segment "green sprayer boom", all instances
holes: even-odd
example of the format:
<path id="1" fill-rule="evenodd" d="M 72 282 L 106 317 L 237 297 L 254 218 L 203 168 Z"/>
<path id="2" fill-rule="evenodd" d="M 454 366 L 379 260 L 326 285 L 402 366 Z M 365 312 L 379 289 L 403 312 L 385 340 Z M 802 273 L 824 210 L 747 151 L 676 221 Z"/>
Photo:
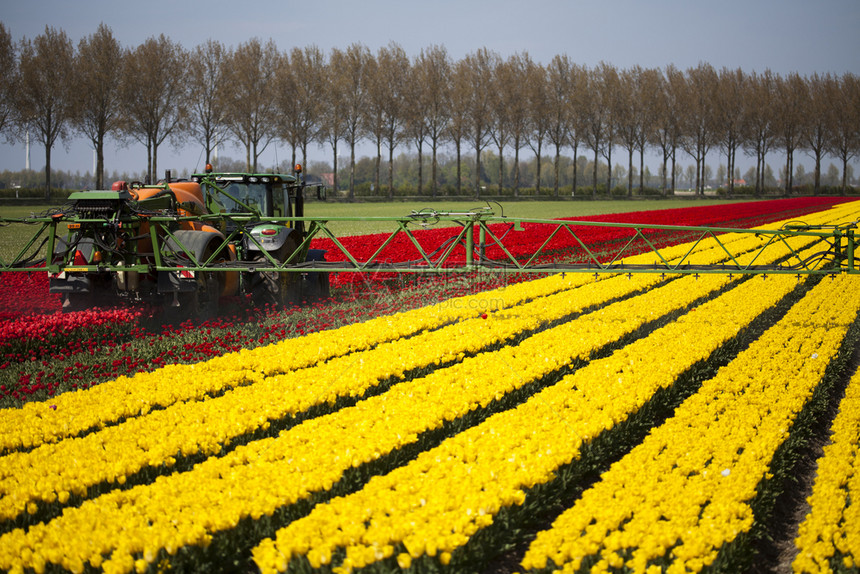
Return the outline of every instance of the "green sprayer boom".
<path id="1" fill-rule="evenodd" d="M 268 236 L 257 232 L 262 220 L 259 214 L 244 212 L 181 213 L 167 209 L 128 213 L 110 207 L 102 211 L 60 210 L 40 216 L 0 220 L 0 224 L 28 227 L 34 231 L 13 256 L 0 257 L 0 272 L 45 271 L 53 275 L 76 273 L 194 274 L 199 273 L 263 273 L 292 274 L 356 272 L 437 273 L 480 272 L 497 273 L 546 273 L 569 272 L 603 273 L 754 274 L 807 274 L 858 273 L 854 252 L 856 222 L 843 225 L 808 225 L 798 222 L 772 230 L 514 218 L 495 214 L 490 206 L 459 212 L 423 210 L 401 217 L 341 217 L 267 216 L 265 222 L 280 229 L 302 229 L 286 256 L 275 258 L 265 244 Z M 372 253 L 361 254 L 331 230 L 331 224 L 386 223 L 392 229 Z M 759 238 L 759 253 L 778 243 L 787 247 L 789 255 L 777 264 L 761 264 L 756 254 L 736 252 L 735 244 L 721 239 L 726 233 L 751 235 Z M 100 256 L 77 262 L 69 231 L 98 226 L 103 232 L 95 247 Z M 204 252 L 188 241 L 188 234 L 177 231 L 196 227 L 220 230 L 223 239 Z M 688 256 L 706 239 L 726 253 L 723 263 L 709 265 L 693 264 Z M 616 234 L 611 253 L 595 251 L 585 236 L 597 228 Z M 527 226 L 532 230 L 541 228 L 542 242 L 525 254 L 517 250 L 517 233 Z M 664 256 L 661 240 L 667 237 L 681 238 L 691 246 L 686 256 L 670 258 Z M 442 246 L 426 247 L 420 231 L 441 227 L 453 228 L 449 238 Z M 394 261 L 385 256 L 386 248 L 400 242 L 412 246 L 410 261 Z M 147 253 L 125 251 L 120 244 L 133 243 L 145 219 Z M 314 239 L 328 239 L 327 257 L 305 258 Z M 240 243 L 262 255 L 253 259 L 231 256 L 231 247 Z M 629 254 L 651 253 L 653 261 L 644 265 L 623 262 Z M 800 236 L 808 238 L 802 256 L 789 239 Z M 564 240 L 568 248 L 560 256 L 554 240 Z M 819 247 L 810 257 L 810 244 Z M 106 200 L 123 201 L 112 196 Z"/>

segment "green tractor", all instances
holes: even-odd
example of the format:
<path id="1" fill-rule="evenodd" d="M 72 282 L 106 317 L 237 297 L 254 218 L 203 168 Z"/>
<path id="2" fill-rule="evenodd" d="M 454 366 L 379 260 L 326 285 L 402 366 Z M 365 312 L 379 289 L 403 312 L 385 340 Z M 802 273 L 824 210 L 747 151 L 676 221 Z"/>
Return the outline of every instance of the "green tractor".
<path id="1" fill-rule="evenodd" d="M 324 261 L 324 251 L 309 249 L 304 224 L 303 218 L 305 191 L 315 187 L 318 199 L 325 199 L 325 187 L 305 185 L 299 165 L 294 175 L 213 172 L 209 165 L 204 173 L 194 174 L 188 181 L 168 178 L 156 185 L 116 182 L 111 191 L 85 191 L 73 193 L 63 213 L 57 215 L 68 227 L 68 234 L 53 241 L 53 260 L 50 269 L 50 292 L 64 294 L 64 309 L 73 310 L 123 299 L 160 305 L 184 318 L 208 318 L 217 313 L 219 298 L 232 295 L 248 295 L 255 304 L 284 306 L 329 296 L 328 274 L 319 272 L 301 272 L 302 263 Z"/>
<path id="2" fill-rule="evenodd" d="M 201 186 L 208 212 L 224 216 L 219 220 L 220 230 L 228 236 L 237 232 L 237 214 L 254 214 L 256 221 L 243 224 L 238 236 L 230 245 L 235 247 L 237 260 L 257 268 L 270 268 L 272 263 L 298 264 L 309 261 L 324 261 L 325 251 L 301 247 L 306 235 L 304 221 L 298 220 L 287 223 L 276 219 L 288 217 L 304 218 L 305 191 L 310 188 L 316 188 L 317 199 L 325 199 L 325 188 L 320 185 L 306 186 L 303 180 L 300 165 L 296 165 L 296 176 L 276 174 L 213 173 L 193 174 L 190 179 Z M 256 303 L 280 305 L 329 297 L 329 279 L 327 274 L 318 272 L 294 273 L 255 270 L 243 274 L 240 283 L 241 291 L 251 295 Z"/>

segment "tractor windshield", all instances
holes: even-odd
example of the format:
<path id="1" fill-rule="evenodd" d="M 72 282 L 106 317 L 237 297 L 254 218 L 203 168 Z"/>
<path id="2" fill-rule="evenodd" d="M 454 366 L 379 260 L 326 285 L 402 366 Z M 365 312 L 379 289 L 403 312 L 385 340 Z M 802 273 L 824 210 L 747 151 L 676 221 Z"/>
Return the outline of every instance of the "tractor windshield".
<path id="1" fill-rule="evenodd" d="M 266 201 L 265 186 L 259 183 L 251 184 L 243 182 L 217 182 L 227 194 L 219 196 L 219 202 L 224 211 L 231 213 L 242 213 L 250 211 L 256 211 L 260 213 L 265 213 Z"/>

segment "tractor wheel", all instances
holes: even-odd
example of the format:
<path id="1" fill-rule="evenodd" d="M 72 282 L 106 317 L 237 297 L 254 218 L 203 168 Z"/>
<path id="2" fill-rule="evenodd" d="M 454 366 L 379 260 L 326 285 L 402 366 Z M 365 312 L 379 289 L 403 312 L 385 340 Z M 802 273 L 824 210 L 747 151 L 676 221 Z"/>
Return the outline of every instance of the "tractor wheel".
<path id="1" fill-rule="evenodd" d="M 62 298 L 62 312 L 66 313 L 87 310 L 109 305 L 113 298 L 109 281 L 105 276 L 94 274 L 88 275 L 89 283 L 89 290 L 85 292 L 80 291 L 65 293 Z M 54 249 L 54 263 L 65 261 L 70 264 L 86 264 L 92 260 L 95 245 L 93 240 L 89 238 L 81 238 L 76 243 L 74 235 L 70 234 L 65 237 L 58 237 Z"/>
<path id="2" fill-rule="evenodd" d="M 279 307 L 289 306 L 298 302 L 298 289 L 300 285 L 300 279 L 294 272 L 258 271 L 251 276 L 251 292 L 254 303 L 258 306 L 272 305 Z M 274 252 L 270 252 L 273 258 L 280 263 L 286 260 L 296 250 L 296 244 L 290 236 L 284 243 L 281 248 Z M 271 263 L 263 254 L 259 254 L 252 260 L 262 267 L 270 267 Z"/>
<path id="3" fill-rule="evenodd" d="M 319 290 L 317 293 L 317 297 L 320 299 L 325 299 L 329 298 L 331 294 L 330 289 L 330 277 L 329 273 L 325 272 L 319 272 L 318 275 L 318 286 Z"/>
<path id="4" fill-rule="evenodd" d="M 75 292 L 64 294 L 62 302 L 62 312 L 64 313 L 95 309 L 101 309 L 111 307 L 118 304 L 119 300 L 112 287 L 108 277 L 105 276 L 91 277 L 91 284 L 89 292 Z"/>
<path id="5" fill-rule="evenodd" d="M 330 290 L 329 273 L 325 272 L 314 272 L 309 274 L 304 284 L 303 297 L 310 301 L 318 301 L 326 299 L 330 297 Z"/>
<path id="6" fill-rule="evenodd" d="M 87 310 L 96 307 L 96 300 L 92 293 L 68 293 L 63 296 L 62 305 L 62 312 L 65 313 Z"/>
<path id="7" fill-rule="evenodd" d="M 208 271 L 196 273 L 196 291 L 180 292 L 178 295 L 180 316 L 181 320 L 191 320 L 201 322 L 217 317 L 219 308 L 219 301 L 223 288 L 225 278 L 223 272 Z"/>
<path id="8" fill-rule="evenodd" d="M 301 294 L 302 300 L 313 302 L 330 298 L 330 273 L 325 271 L 314 271 L 302 274 L 301 289 Z M 318 250 L 308 250 L 307 260 L 315 266 L 325 261 L 324 251 Z"/>

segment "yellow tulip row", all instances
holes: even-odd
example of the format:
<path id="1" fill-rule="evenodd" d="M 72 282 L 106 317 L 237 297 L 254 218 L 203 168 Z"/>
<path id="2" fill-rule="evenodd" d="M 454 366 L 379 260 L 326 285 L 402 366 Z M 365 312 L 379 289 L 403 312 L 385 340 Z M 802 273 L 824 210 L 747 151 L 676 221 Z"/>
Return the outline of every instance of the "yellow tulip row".
<path id="1" fill-rule="evenodd" d="M 796 278 L 776 277 L 763 290 L 758 280 L 751 280 L 706 303 L 681 318 L 603 359 L 592 363 L 537 394 L 517 408 L 494 415 L 481 424 L 444 441 L 440 446 L 420 454 L 416 460 L 383 476 L 372 478 L 361 491 L 316 507 L 308 516 L 296 521 L 261 543 L 254 551 L 255 560 L 264 572 L 283 571 L 294 557 L 305 556 L 312 566 L 329 562 L 337 549 L 343 551 L 344 562 L 335 566 L 346 571 L 398 554 L 398 562 L 406 564 L 423 555 L 436 556 L 443 564 L 480 529 L 492 523 L 501 508 L 523 503 L 526 489 L 550 481 L 561 467 L 578 458 L 582 444 L 618 424 L 647 403 L 658 389 L 671 386 L 677 376 L 715 350 L 796 286 Z"/>
<path id="2" fill-rule="evenodd" d="M 28 448 L 74 436 L 88 429 L 146 413 L 153 408 L 168 406 L 177 402 L 200 399 L 223 390 L 257 381 L 271 375 L 299 370 L 352 352 L 369 349 L 381 343 L 393 341 L 497 309 L 501 305 L 514 306 L 527 299 L 550 294 L 587 282 L 590 278 L 569 276 L 565 279 L 553 276 L 532 282 L 528 285 L 514 284 L 495 290 L 448 300 L 433 306 L 403 312 L 279 342 L 268 346 L 233 353 L 192 365 L 180 364 L 168 365 L 156 371 L 121 377 L 87 389 L 63 394 L 45 402 L 30 402 L 20 408 L 0 409 L 0 453 L 21 447 Z"/>
<path id="3" fill-rule="evenodd" d="M 713 563 L 723 545 L 731 543 L 754 524 L 752 503 L 760 483 L 770 477 L 770 466 L 776 449 L 788 438 L 793 421 L 809 399 L 860 310 L 860 290 L 854 277 L 840 276 L 834 280 L 824 279 L 788 312 L 786 316 L 682 404 L 671 418 L 616 464 L 567 511 L 558 517 L 551 529 L 538 534 L 521 563 L 526 570 L 554 565 L 564 572 L 577 572 L 588 557 L 592 573 L 625 567 L 636 573 L 665 567 L 665 572 L 696 572 Z"/>
<path id="4" fill-rule="evenodd" d="M 433 306 L 382 317 L 328 331 L 319 332 L 260 348 L 242 351 L 193 365 L 168 365 L 154 373 L 140 373 L 131 377 L 123 377 L 87 389 L 61 395 L 44 402 L 30 402 L 19 408 L 0 410 L 0 453 L 20 448 L 29 448 L 75 436 L 89 429 L 145 413 L 155 407 L 164 407 L 181 401 L 196 400 L 225 389 L 250 383 L 275 373 L 297 370 L 340 356 L 464 319 L 479 316 L 483 311 L 496 309 L 500 302 L 508 306 L 518 305 L 524 298 L 545 295 L 592 281 L 588 275 L 575 275 L 562 280 L 552 277 L 530 282 L 529 286 L 522 288 L 517 284 L 497 290 L 455 298 Z M 689 247 L 678 246 L 660 251 L 668 259 L 685 255 Z M 625 262 L 635 263 L 652 262 L 653 255 L 629 257 Z M 716 253 L 713 240 L 709 239 L 696 246 L 696 252 L 711 248 Z M 743 237 L 737 233 L 735 238 L 723 236 L 722 241 L 727 242 Z"/>
<path id="5" fill-rule="evenodd" d="M 146 507 L 156 516 L 169 516 L 207 513 L 206 529 L 185 533 L 173 533 L 174 539 L 159 547 L 177 548 L 185 544 L 200 543 L 208 533 L 229 528 L 244 516 L 271 512 L 276 508 L 329 488 L 345 471 L 416 440 L 418 434 L 454 419 L 558 368 L 631 330 L 644 322 L 718 288 L 726 279 L 716 276 L 698 281 L 690 276 L 641 297 L 622 301 L 600 311 L 526 339 L 521 345 L 483 354 L 415 380 L 395 386 L 386 393 L 324 417 L 315 418 L 283 433 L 276 439 L 256 441 L 222 458 L 213 458 L 196 467 L 193 471 L 159 479 L 152 487 L 138 487 L 125 493 L 112 493 L 95 500 L 92 508 L 85 504 L 80 511 L 96 516 L 99 521 L 82 530 L 90 536 L 107 528 L 122 534 L 123 540 L 110 539 L 105 531 L 100 546 L 89 540 L 99 555 L 132 540 L 135 522 L 128 515 Z M 10 478 L 22 479 L 22 493 L 34 475 L 37 485 L 48 483 L 51 473 L 63 480 L 63 468 L 82 467 L 91 456 L 94 463 L 86 468 L 97 477 L 102 466 L 116 473 L 116 465 L 107 463 L 98 449 L 111 453 L 120 465 L 145 440 L 160 448 L 175 435 L 210 432 L 223 421 L 227 428 L 241 426 L 235 414 L 218 417 L 176 417 L 165 423 L 160 433 L 156 424 L 146 432 L 136 428 L 126 439 L 106 445 L 103 438 L 128 426 L 160 416 L 166 409 L 83 438 L 65 441 L 59 445 L 87 443 L 88 449 L 62 454 L 52 450 L 47 456 L 40 456 L 31 476 L 26 467 L 35 457 L 22 456 L 19 464 L 4 466 Z M 9 557 L 0 556 L 0 566 L 17 565 L 14 557 L 29 547 L 36 557 L 38 546 L 53 549 L 43 556 L 49 562 L 66 559 L 82 541 L 67 539 L 67 519 L 78 520 L 78 511 L 71 510 L 45 528 L 33 527 L 25 539 L 22 532 L 4 537 L 0 546 L 11 549 Z M 524 318 L 564 313 L 655 281 L 653 276 L 638 276 L 632 279 L 614 278 L 593 286 L 534 301 Z M 476 321 L 473 330 L 503 329 L 522 320 L 517 314 L 498 312 L 486 321 Z M 257 403 L 269 409 L 274 390 L 268 389 L 253 401 L 246 397 L 236 404 L 255 415 Z M 278 476 L 277 486 L 286 490 L 259 497 L 260 483 L 272 483 L 271 477 Z M 142 553 L 153 532 L 147 526 L 141 527 L 135 550 Z M 428 356 L 439 356 L 450 336 L 436 341 Z M 224 400 L 226 396 L 189 405 L 196 409 Z M 105 519 L 105 507 L 117 512 L 116 521 Z M 200 495 L 201 489 L 212 493 L 222 503 Z M 65 554 L 58 554 L 64 540 L 70 545 Z M 507 380 L 509 388 L 499 387 L 500 379 Z M 59 486 L 46 485 L 48 494 Z M 170 493 L 161 497 L 153 491 L 163 491 Z M 383 350 L 382 357 L 397 356 Z M 225 500 L 217 493 L 230 492 Z M 426 349 L 426 345 L 415 344 L 416 349 Z M 265 382 L 241 390 L 263 386 Z"/>
<path id="6" fill-rule="evenodd" d="M 836 569 L 849 571 L 860 567 L 860 487 L 860 409 L 860 370 L 849 382 L 831 429 L 830 443 L 824 447 L 823 455 L 818 461 L 817 473 L 812 494 L 808 499 L 811 510 L 800 525 L 798 535 L 795 542 L 798 553 L 792 564 L 794 573 L 829 573 Z"/>
<path id="7" fill-rule="evenodd" d="M 180 453 L 216 453 L 226 441 L 288 414 L 295 414 L 315 404 L 330 402 L 343 395 L 359 395 L 379 381 L 428 364 L 442 362 L 510 338 L 523 329 L 534 328 L 542 321 L 554 320 L 611 298 L 625 295 L 660 281 L 656 276 L 639 276 L 635 282 L 618 279 L 597 283 L 591 282 L 573 298 L 566 292 L 541 298 L 544 294 L 586 283 L 582 275 L 568 275 L 517 285 L 498 293 L 493 305 L 481 306 L 501 308 L 511 298 L 515 303 L 532 297 L 536 300 L 519 308 L 515 316 L 489 330 L 479 318 L 380 345 L 371 350 L 333 359 L 319 366 L 268 378 L 201 403 L 180 403 L 76 440 L 44 445 L 28 453 L 13 453 L 4 458 L 0 467 L 0 519 L 14 518 L 34 502 L 66 501 L 70 493 L 83 495 L 88 487 L 106 481 L 119 481 L 147 466 L 161 466 Z M 158 386 L 166 388 L 177 369 L 168 369 L 146 375 L 148 381 L 156 381 L 162 373 L 168 379 Z M 181 366 L 194 379 L 200 378 L 197 370 L 210 371 L 205 364 Z M 703 242 L 699 249 L 719 255 L 719 251 Z M 287 364 L 279 369 L 273 360 L 268 369 L 288 371 L 289 357 Z M 211 361 L 218 367 L 227 363 L 227 357 Z M 320 387 L 326 389 L 329 394 L 319 394 Z M 244 360 L 241 353 L 230 358 Z M 756 243 L 747 238 L 751 250 Z M 315 380 L 315 385 L 307 385 L 306 380 Z M 248 408 L 257 404 L 264 409 Z M 456 300 L 447 305 L 457 307 Z"/>
<path id="8" fill-rule="evenodd" d="M 86 430 L 147 412 L 154 407 L 162 407 L 181 401 L 197 399 L 277 373 L 300 369 L 358 350 L 368 349 L 379 343 L 394 340 L 466 318 L 474 317 L 494 308 L 502 301 L 509 306 L 517 305 L 526 297 L 546 295 L 592 281 L 589 275 L 576 275 L 560 282 L 557 276 L 532 281 L 522 294 L 518 285 L 452 299 L 428 308 L 417 309 L 280 342 L 266 347 L 240 351 L 241 362 L 232 354 L 196 364 L 192 370 L 190 365 L 168 365 L 154 373 L 140 373 L 131 377 L 123 377 L 87 389 L 61 395 L 45 402 L 30 402 L 19 408 L 0 410 L 0 453 L 19 448 L 28 448 L 74 436 Z M 689 248 L 683 245 L 660 250 L 667 259 L 683 256 Z M 624 260 L 630 263 L 652 262 L 653 256 L 635 256 Z M 713 248 L 714 240 L 708 239 L 697 246 L 696 251 Z M 735 237 L 724 236 L 720 239 L 726 243 L 744 237 L 737 233 Z"/>
<path id="9" fill-rule="evenodd" d="M 107 570 L 116 567 L 125 572 L 134 555 L 144 555 L 165 547 L 168 551 L 189 544 L 204 544 L 211 534 L 234 527 L 245 516 L 258 517 L 330 488 L 349 470 L 418 440 L 418 435 L 459 417 L 569 362 L 572 356 L 585 356 L 600 342 L 621 336 L 635 320 L 625 316 L 636 307 L 622 303 L 624 313 L 610 313 L 616 321 L 577 320 L 541 333 L 516 346 L 468 358 L 458 364 L 400 384 L 381 395 L 370 398 L 326 416 L 311 419 L 273 438 L 255 441 L 219 458 L 210 458 L 190 471 L 160 478 L 151 485 L 108 493 L 46 524 L 31 527 L 26 534 L 19 530 L 0 538 L 0 568 L 33 565 L 21 559 L 29 548 L 33 556 L 69 568 L 70 560 L 78 552 L 87 552 L 86 561 L 98 560 L 103 553 L 114 552 L 111 559 L 100 565 Z M 158 517 L 194 516 L 194 522 L 162 523 Z M 504 324 L 507 320 L 492 318 L 485 325 Z M 82 533 L 83 538 L 69 536 L 71 530 Z M 673 290 L 668 300 L 684 292 Z M 651 316 L 640 311 L 639 316 L 647 320 Z M 244 403 L 253 410 L 254 403 Z"/>
<path id="10" fill-rule="evenodd" d="M 88 487 L 104 482 L 120 481 L 148 466 L 155 467 L 172 463 L 177 456 L 201 453 L 215 455 L 232 439 L 269 426 L 271 422 L 300 414 L 315 406 L 334 404 L 344 397 L 360 397 L 369 389 L 393 378 L 400 379 L 409 371 L 460 360 L 466 355 L 506 342 L 522 332 L 647 286 L 660 279 L 656 276 L 642 276 L 633 281 L 616 278 L 536 299 L 527 303 L 488 315 L 488 319 L 473 318 L 406 338 L 391 341 L 301 370 L 270 376 L 203 401 L 180 402 L 87 435 L 41 446 L 31 451 L 11 453 L 0 459 L 0 519 L 14 518 L 36 502 L 66 502 L 70 494 L 85 495 Z M 582 279 L 570 274 L 566 280 L 556 279 L 556 284 L 569 280 L 571 285 Z M 196 364 L 185 368 L 195 377 Z M 243 356 L 233 355 L 235 361 L 242 362 Z M 149 378 L 154 380 L 159 374 L 154 371 Z M 521 285 L 517 291 L 526 294 Z"/>
<path id="11" fill-rule="evenodd" d="M 348 469 L 415 441 L 419 433 L 429 430 L 504 395 L 508 391 L 556 369 L 648 321 L 723 286 L 728 280 L 724 275 L 698 279 L 688 276 L 634 299 L 624 300 L 600 311 L 532 337 L 520 345 L 486 353 L 425 377 L 395 386 L 392 390 L 326 417 L 316 418 L 285 432 L 276 439 L 257 441 L 221 458 L 210 459 L 189 472 L 161 478 L 151 485 L 105 495 L 48 523 L 5 535 L 0 547 L 10 549 L 7 555 L 0 554 L 0 566 L 12 568 L 40 560 L 75 568 L 82 548 L 90 548 L 85 561 L 100 563 L 101 555 L 115 549 L 114 558 L 103 565 L 108 568 L 129 563 L 132 554 L 152 555 L 155 548 L 175 549 L 186 544 L 202 544 L 211 533 L 231 528 L 244 516 L 259 516 L 328 488 Z M 259 417 L 272 415 L 273 404 L 293 398 L 265 385 L 270 380 L 283 383 L 284 374 L 220 397 L 188 405 L 181 415 L 161 420 L 168 408 L 79 439 L 65 441 L 58 446 L 73 445 L 67 452 L 43 446 L 3 469 L 8 478 L 24 479 L 17 496 L 28 497 L 28 464 L 32 466 L 36 488 L 43 488 L 49 501 L 54 491 L 62 503 L 70 491 L 82 494 L 88 478 L 90 482 L 124 476 L 129 459 L 137 459 L 130 465 L 170 463 L 177 447 L 173 437 L 191 436 L 183 445 L 216 453 L 218 443 L 211 435 L 234 428 L 247 432 L 247 424 L 262 424 Z M 631 279 L 619 277 L 538 300 L 507 312 L 498 311 L 488 320 L 472 320 L 472 331 L 511 330 L 507 325 L 534 325 L 535 317 L 561 316 L 600 301 L 647 286 L 656 281 L 655 276 L 637 276 Z M 249 393 L 256 388 L 266 389 L 259 396 L 243 395 L 232 410 L 204 413 L 201 409 L 241 392 Z M 444 346 L 453 344 L 451 335 L 427 344 L 414 344 L 420 335 L 410 340 L 417 349 L 433 348 L 432 357 L 442 356 Z M 194 524 L 182 523 L 156 528 L 159 517 L 196 516 Z M 380 354 L 389 360 L 407 350 L 380 349 Z M 70 525 L 87 536 L 85 541 L 68 536 Z M 463 329 L 459 337 L 468 338 L 471 329 Z M 507 389 L 499 386 L 499 380 L 509 380 Z M 137 426 L 147 421 L 159 421 L 148 427 Z M 78 472 L 90 458 L 86 472 Z M 472 381 L 471 388 L 463 387 L 463 381 Z M 401 425 L 396 433 L 391 430 L 394 423 Z"/>
<path id="12" fill-rule="evenodd" d="M 332 404 L 344 396 L 358 396 L 383 381 L 429 365 L 449 362 L 514 337 L 522 331 L 651 286 L 660 281 L 657 275 L 637 275 L 634 281 L 620 276 L 541 298 L 547 281 L 535 282 L 537 298 L 518 307 L 492 314 L 492 320 L 471 319 L 409 338 L 393 341 L 303 370 L 272 376 L 205 401 L 178 403 L 73 440 L 43 445 L 27 453 L 12 453 L 0 459 L 0 519 L 11 519 L 35 508 L 35 502 L 65 504 L 71 495 L 85 496 L 89 487 L 106 482 L 125 482 L 128 477 L 147 467 L 171 466 L 177 456 L 201 453 L 208 455 L 216 454 L 231 440 L 285 417 L 296 415 L 315 405 Z M 610 319 L 611 310 L 592 316 L 604 321 L 623 321 L 622 333 L 629 332 L 644 321 L 681 306 L 722 286 L 728 281 L 723 275 L 700 283 L 689 277 L 661 292 L 663 302 L 669 292 L 668 304 L 651 304 L 650 296 L 614 306 L 616 319 Z M 703 244 L 701 258 L 707 262 L 723 251 Z M 585 351 L 601 347 L 617 337 L 613 330 L 608 339 L 597 337 Z M 571 286 L 583 279 L 573 274 L 567 278 L 555 278 L 553 290 L 567 280 Z M 594 326 L 581 330 L 573 325 L 573 334 L 581 339 L 584 332 L 593 331 Z M 522 284 L 517 289 L 519 299 L 529 296 Z M 759 240 L 747 236 L 748 249 L 754 248 Z M 447 377 L 460 377 L 454 369 Z M 648 316 L 642 316 L 641 309 L 648 309 Z"/>
<path id="13" fill-rule="evenodd" d="M 81 547 L 87 547 L 93 540 L 95 530 L 92 525 L 82 530 L 82 532 L 87 532 L 89 539 L 85 542 L 78 541 L 78 546 L 76 551 L 74 545 L 66 547 L 66 554 L 58 553 L 58 549 L 61 545 L 48 544 L 47 546 L 52 549 L 47 553 L 43 553 L 45 546 L 40 547 L 33 541 L 39 538 L 38 527 L 31 529 L 31 533 L 36 532 L 35 538 L 31 537 L 21 545 L 17 547 L 19 557 L 30 557 L 28 564 L 38 566 L 41 560 L 49 559 L 48 561 L 62 564 L 68 568 L 74 570 L 82 563 L 79 559 L 82 551 Z M 155 483 L 165 485 L 166 494 L 153 487 L 151 490 L 143 486 L 142 490 L 147 492 L 143 495 L 145 499 L 150 496 L 163 499 L 172 497 L 173 493 L 183 491 L 188 493 L 192 493 L 199 498 L 201 490 L 198 480 L 200 477 L 193 472 L 177 475 L 177 482 L 171 482 L 169 487 L 165 481 L 174 479 L 174 477 L 160 479 Z M 209 535 L 205 528 L 198 526 L 188 526 L 189 531 L 196 534 L 184 542 L 180 539 L 175 539 L 169 540 L 160 546 L 152 543 L 152 536 L 158 539 L 158 535 L 153 532 L 149 532 L 151 538 L 147 538 L 149 546 L 145 546 L 138 552 L 143 556 L 152 556 L 153 553 L 152 548 L 164 548 L 169 550 L 177 548 L 183 544 L 192 543 L 199 543 L 206 540 Z M 240 459 L 233 459 L 224 467 L 218 465 L 217 461 L 221 459 L 214 459 L 210 461 L 214 467 L 220 468 L 219 473 L 225 468 L 230 468 L 230 473 L 239 476 L 240 472 L 233 469 L 231 465 L 238 465 L 242 467 L 246 467 L 248 462 L 254 462 L 251 466 L 251 470 L 255 469 L 258 462 L 249 451 L 247 453 L 240 448 L 235 453 L 245 452 L 245 455 L 239 454 Z M 123 552 L 118 549 L 129 547 L 131 543 L 127 540 L 121 538 L 115 547 L 117 548 L 116 556 L 116 560 L 107 562 L 106 566 L 115 565 L 122 565 L 127 568 L 131 552 Z M 135 508 L 134 504 L 126 502 L 119 502 L 116 500 L 126 500 L 126 494 L 122 493 L 114 493 L 121 498 L 115 500 L 109 497 L 112 495 L 98 499 L 95 503 L 102 501 L 109 507 L 113 505 L 125 507 L 125 511 L 131 511 Z M 260 491 L 266 492 L 261 485 L 262 483 L 258 474 L 256 478 L 253 476 L 244 478 L 238 482 L 241 484 L 249 484 L 254 485 L 253 491 L 255 496 Z M 636 282 L 625 281 L 617 280 L 609 280 L 603 283 L 605 287 L 611 283 L 620 284 L 625 282 L 629 285 L 633 285 L 635 290 L 637 282 L 642 282 L 639 287 L 645 285 L 647 280 L 643 277 L 637 277 Z M 245 501 L 244 511 L 246 516 L 249 511 L 251 516 L 260 515 L 262 511 L 252 502 Z M 16 531 L 9 534 L 7 538 L 0 547 L 5 549 L 7 540 L 10 542 L 10 548 L 14 547 L 11 541 L 16 538 L 24 535 L 23 531 Z M 266 508 L 273 508 L 284 504 L 282 500 L 269 496 Z M 555 281 L 578 281 L 585 282 L 578 276 L 569 276 L 566 278 L 556 278 Z M 111 450 L 115 453 L 117 447 L 120 451 L 126 448 L 129 448 L 129 444 L 120 442 L 115 444 Z M 258 443 L 253 443 L 260 445 L 261 452 L 271 448 L 265 440 Z M 92 560 L 95 563 L 100 561 L 99 554 L 90 554 L 88 560 Z M 220 498 L 222 491 L 217 488 L 211 493 L 214 498 Z M 485 323 L 495 322 L 503 315 L 498 312 L 493 319 Z M 209 496 L 204 496 L 204 507 L 211 503 Z M 146 434 L 144 433 L 133 438 L 146 440 Z M 311 440 L 316 440 L 317 436 L 311 435 L 311 437 L 305 439 L 305 443 Z M 267 484 L 271 481 L 271 474 L 270 476 L 261 480 Z M 73 520 L 82 520 L 81 516 L 74 514 Z M 183 425 L 187 422 L 179 419 L 176 425 Z M 221 525 L 224 528 L 229 528 L 229 523 L 225 524 L 222 520 Z M 58 496 L 60 499 L 64 498 L 62 490 Z M 138 508 L 145 507 L 147 503 L 143 502 Z M 536 284 L 547 281 L 545 279 L 538 282 L 531 282 Z M 532 295 L 526 294 L 525 299 L 529 299 Z M 183 482 L 179 477 L 187 479 L 187 482 Z M 351 428 L 340 426 L 341 432 L 343 432 L 343 428 Z M 326 484 L 322 484 L 321 488 L 327 488 Z M 203 450 L 209 452 L 204 444 Z M 50 559 L 50 557 L 59 559 L 60 561 Z M 184 487 L 179 487 L 180 483 L 184 484 Z M 631 292 L 629 286 L 626 292 Z M 100 510 L 104 510 L 104 505 L 102 505 Z M 507 296 L 503 301 L 508 302 Z M 68 528 L 69 522 L 64 523 Z M 619 293 L 623 291 L 619 286 Z M 171 457 L 167 457 L 168 464 Z M 83 506 L 89 508 L 88 503 Z M 35 553 L 32 550 L 39 548 Z M 117 478 L 122 474 L 117 473 Z M 566 283 L 569 289 L 570 283 Z M 557 286 L 552 290 L 558 290 Z M 59 526 L 62 532 L 62 524 Z M 241 468 L 242 472 L 247 469 Z M 94 433 L 95 436 L 101 433 Z M 15 562 L 8 562 L 14 565 Z M 260 454 L 255 455 L 260 458 Z M 475 322 L 482 323 L 480 320 Z M 61 533 L 60 538 L 64 537 Z M 313 469 L 307 472 L 313 472 Z M 8 560 L 14 560 L 12 557 Z M 52 525 L 58 521 L 54 521 Z M 245 491 L 246 496 L 248 491 Z M 159 506 L 155 505 L 156 509 Z M 148 417 L 141 417 L 142 419 Z M 101 511 L 97 509 L 96 512 Z"/>

